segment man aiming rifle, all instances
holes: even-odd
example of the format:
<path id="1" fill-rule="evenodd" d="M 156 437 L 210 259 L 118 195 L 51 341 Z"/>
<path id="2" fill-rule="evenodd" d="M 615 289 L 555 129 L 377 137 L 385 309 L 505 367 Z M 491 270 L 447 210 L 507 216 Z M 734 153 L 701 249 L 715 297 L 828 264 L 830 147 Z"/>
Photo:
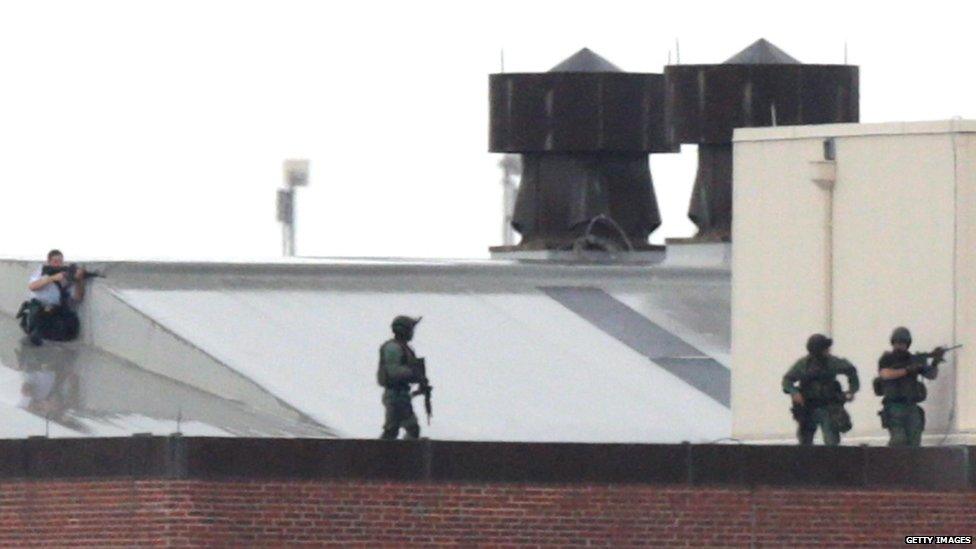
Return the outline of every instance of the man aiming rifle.
<path id="1" fill-rule="evenodd" d="M 945 353 L 962 346 L 956 345 L 948 348 L 938 347 L 931 352 L 915 353 L 908 352 L 913 340 L 910 331 L 904 327 L 898 327 L 892 333 L 890 339 L 892 350 L 884 353 L 879 360 L 879 375 L 873 381 L 873 388 L 876 395 L 883 397 L 882 403 L 883 407 L 879 414 L 883 428 L 889 431 L 890 436 L 888 446 L 920 446 L 925 424 L 925 412 L 918 404 L 927 399 L 927 389 L 918 376 L 934 381 L 938 375 L 938 365 L 944 361 Z"/>
<path id="2" fill-rule="evenodd" d="M 27 333 L 32 344 L 41 345 L 43 339 L 66 341 L 76 339 L 80 329 L 80 322 L 74 309 L 84 298 L 86 279 L 100 276 L 99 273 L 87 271 L 74 264 L 65 265 L 63 253 L 56 249 L 50 251 L 47 256 L 47 262 L 31 275 L 28 286 L 29 299 L 22 304 L 17 315 L 23 330 Z"/>

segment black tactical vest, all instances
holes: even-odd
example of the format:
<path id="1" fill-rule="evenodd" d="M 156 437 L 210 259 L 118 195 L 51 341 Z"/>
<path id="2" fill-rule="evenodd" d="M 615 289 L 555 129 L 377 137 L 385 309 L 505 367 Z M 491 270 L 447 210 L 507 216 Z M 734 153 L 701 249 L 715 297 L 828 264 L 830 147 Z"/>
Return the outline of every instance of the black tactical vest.
<path id="1" fill-rule="evenodd" d="M 799 383 L 799 390 L 808 405 L 817 405 L 843 401 L 843 392 L 840 384 L 836 379 L 836 373 L 831 370 L 827 361 L 821 362 L 813 358 L 808 358 L 805 371 Z"/>
<path id="2" fill-rule="evenodd" d="M 883 403 L 916 403 L 924 401 L 928 395 L 925 385 L 919 381 L 917 373 L 910 373 L 900 378 L 891 380 L 880 380 Z M 909 365 L 913 359 L 911 354 L 906 351 L 885 352 L 879 361 L 879 369 L 890 368 L 903 368 Z"/>

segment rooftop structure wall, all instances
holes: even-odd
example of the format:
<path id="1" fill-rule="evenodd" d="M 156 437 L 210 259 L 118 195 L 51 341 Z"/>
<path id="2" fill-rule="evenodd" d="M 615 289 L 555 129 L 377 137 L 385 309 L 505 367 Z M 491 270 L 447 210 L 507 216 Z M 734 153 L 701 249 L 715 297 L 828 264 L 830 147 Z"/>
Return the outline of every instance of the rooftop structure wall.
<path id="1" fill-rule="evenodd" d="M 805 354 L 804 344 L 810 333 L 823 332 L 834 338 L 833 354 L 850 359 L 858 368 L 863 390 L 849 407 L 855 428 L 844 439 L 853 442 L 873 442 L 887 439 L 877 416 L 881 400 L 870 391 L 880 355 L 888 348 L 891 329 L 904 324 L 914 334 L 913 351 L 928 351 L 938 345 L 967 344 L 941 365 L 939 379 L 928 383 L 926 442 L 932 444 L 973 440 L 976 430 L 976 414 L 964 395 L 973 395 L 972 340 L 976 330 L 970 310 L 975 306 L 972 285 L 976 219 L 973 133 L 976 125 L 970 121 L 795 127 L 737 130 L 734 153 L 734 189 L 732 325 L 732 386 L 733 436 L 749 441 L 788 441 L 796 428 L 787 410 L 789 402 L 780 389 L 780 379 L 793 362 Z M 835 160 L 824 158 L 828 139 L 835 152 Z"/>

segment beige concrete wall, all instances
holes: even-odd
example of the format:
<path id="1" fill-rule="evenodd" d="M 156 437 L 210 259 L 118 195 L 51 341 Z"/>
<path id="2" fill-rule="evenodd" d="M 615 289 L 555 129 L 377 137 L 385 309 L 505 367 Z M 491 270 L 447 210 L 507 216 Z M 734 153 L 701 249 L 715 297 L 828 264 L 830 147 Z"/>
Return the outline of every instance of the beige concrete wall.
<path id="1" fill-rule="evenodd" d="M 733 292 L 732 306 L 733 436 L 749 440 L 790 440 L 795 427 L 788 413 L 788 400 L 779 390 L 779 379 L 794 359 L 804 354 L 803 342 L 810 333 L 823 330 L 835 338 L 834 353 L 849 358 L 859 369 L 863 390 L 849 408 L 856 428 L 845 438 L 849 442 L 879 442 L 885 439 L 877 415 L 881 400 L 872 393 L 870 384 L 893 327 L 906 324 L 913 332 L 917 351 L 947 343 L 972 341 L 976 330 L 971 283 L 976 272 L 976 186 L 972 134 L 952 132 L 960 127 L 952 122 L 865 126 L 852 125 L 737 132 L 734 157 Z M 976 407 L 956 395 L 955 359 L 943 366 L 938 380 L 929 384 L 929 399 L 925 404 L 930 444 L 953 424 L 965 429 L 974 427 Z M 831 193 L 813 183 L 811 161 L 822 160 L 824 139 L 836 134 L 836 183 Z M 960 386 L 976 391 L 976 374 L 964 368 L 958 373 Z M 956 357 L 965 365 L 965 353 Z"/>
<path id="2" fill-rule="evenodd" d="M 955 135 L 957 184 L 956 197 L 957 224 L 956 231 L 957 260 L 956 281 L 956 332 L 958 341 L 967 345 L 956 353 L 956 426 L 963 431 L 976 432 L 976 366 L 973 362 L 976 357 L 976 134 L 967 133 Z"/>
<path id="3" fill-rule="evenodd" d="M 913 350 L 923 350 L 951 342 L 953 334 L 954 180 L 953 155 L 950 136 L 946 134 L 926 135 L 850 137 L 837 139 L 838 177 L 834 193 L 833 328 L 838 353 L 842 352 L 858 366 L 866 389 L 849 408 L 856 427 L 854 434 L 884 436 L 877 413 L 881 400 L 871 392 L 870 382 L 876 374 L 878 357 L 890 346 L 888 342 L 892 329 L 902 324 L 913 331 Z M 929 432 L 945 432 L 952 397 L 952 364 L 943 365 L 939 380 L 928 384 L 930 398 L 925 404 Z"/>
<path id="4" fill-rule="evenodd" d="M 732 386 L 733 436 L 746 439 L 789 436 L 793 429 L 780 383 L 784 371 L 793 361 L 810 333 L 825 330 L 826 308 L 822 298 L 826 286 L 824 217 L 827 203 L 826 193 L 810 181 L 806 169 L 806 162 L 821 156 L 820 142 L 794 140 L 737 144 L 734 159 L 734 185 L 732 316 Z"/>

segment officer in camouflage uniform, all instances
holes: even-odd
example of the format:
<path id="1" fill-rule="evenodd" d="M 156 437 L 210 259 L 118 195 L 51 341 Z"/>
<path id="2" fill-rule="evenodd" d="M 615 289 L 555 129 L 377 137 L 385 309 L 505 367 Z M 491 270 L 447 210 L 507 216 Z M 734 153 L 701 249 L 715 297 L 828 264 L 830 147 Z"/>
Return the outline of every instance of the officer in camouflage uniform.
<path id="1" fill-rule="evenodd" d="M 391 440 L 396 439 L 401 427 L 406 431 L 405 439 L 417 439 L 421 431 L 412 407 L 410 384 L 424 381 L 417 370 L 413 368 L 418 360 L 414 351 L 408 344 L 414 333 L 414 327 L 421 319 L 398 315 L 392 322 L 392 329 L 395 337 L 381 345 L 377 382 L 385 388 L 382 399 L 385 409 L 385 421 L 381 438 Z"/>
<path id="2" fill-rule="evenodd" d="M 918 404 L 926 399 L 927 393 L 925 386 L 918 378 L 919 374 L 928 379 L 935 379 L 938 374 L 938 364 L 943 361 L 944 353 L 943 348 L 936 348 L 934 352 L 913 354 L 908 351 L 912 341 L 911 333 L 906 327 L 898 327 L 893 332 L 890 339 L 893 349 L 884 353 L 879 360 L 879 377 L 874 380 L 874 392 L 883 398 L 883 408 L 881 412 L 882 427 L 888 430 L 890 435 L 888 446 L 920 446 L 925 423 L 925 412 Z"/>
<path id="3" fill-rule="evenodd" d="M 811 445 L 818 426 L 821 430 L 825 445 L 834 446 L 840 444 L 840 433 L 849 431 L 852 427 L 850 417 L 844 408 L 844 403 L 853 399 L 853 395 L 859 390 L 859 379 L 854 365 L 845 359 L 830 355 L 832 340 L 821 334 L 813 334 L 806 343 L 808 355 L 798 360 L 783 377 L 782 384 L 783 391 L 791 396 L 793 402 L 792 413 L 798 424 L 797 437 L 801 445 Z M 847 377 L 848 390 L 844 393 L 836 377 L 842 374 Z"/>

